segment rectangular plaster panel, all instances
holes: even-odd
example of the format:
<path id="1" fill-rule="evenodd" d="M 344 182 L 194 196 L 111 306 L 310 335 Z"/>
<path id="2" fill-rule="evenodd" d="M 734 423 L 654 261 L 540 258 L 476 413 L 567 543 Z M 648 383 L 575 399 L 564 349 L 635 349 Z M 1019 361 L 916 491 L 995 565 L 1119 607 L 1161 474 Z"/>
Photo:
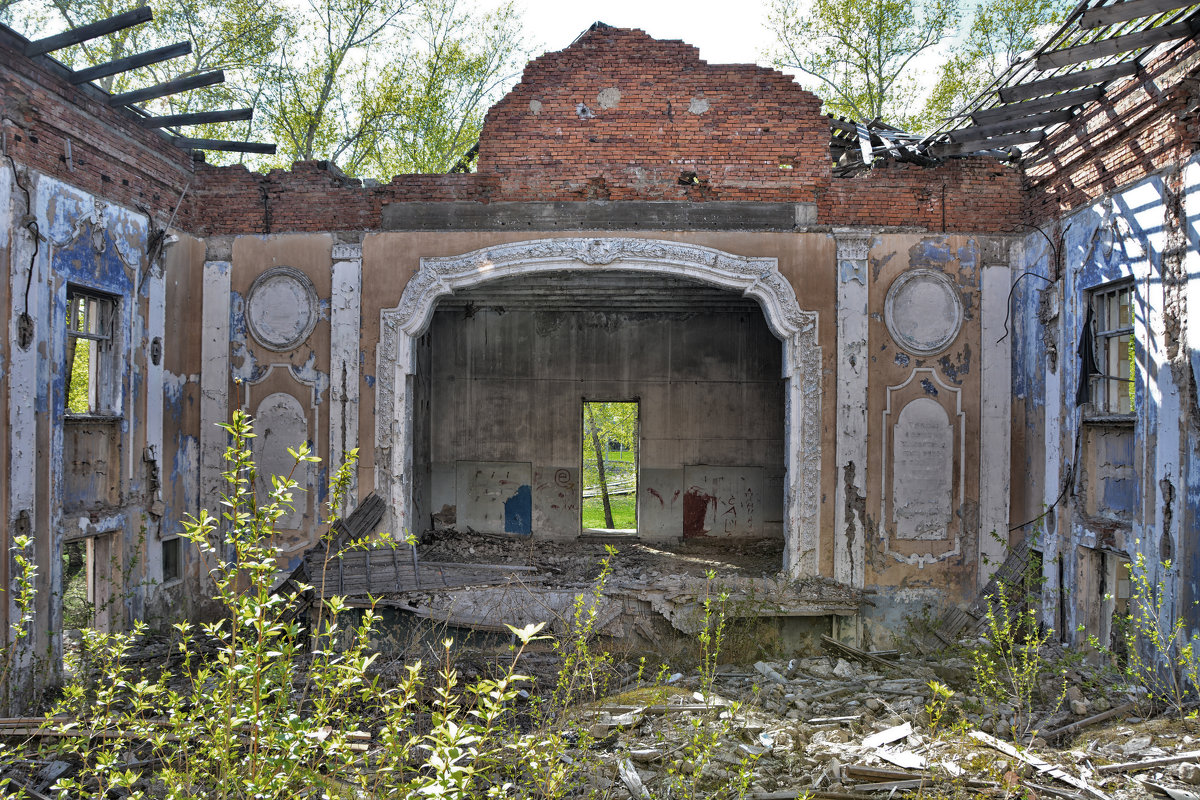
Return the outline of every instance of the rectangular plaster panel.
<path id="1" fill-rule="evenodd" d="M 494 462 L 460 461 L 456 463 L 457 509 L 457 527 L 461 530 L 470 529 L 486 533 L 529 535 L 532 529 L 532 465 L 527 462 Z"/>

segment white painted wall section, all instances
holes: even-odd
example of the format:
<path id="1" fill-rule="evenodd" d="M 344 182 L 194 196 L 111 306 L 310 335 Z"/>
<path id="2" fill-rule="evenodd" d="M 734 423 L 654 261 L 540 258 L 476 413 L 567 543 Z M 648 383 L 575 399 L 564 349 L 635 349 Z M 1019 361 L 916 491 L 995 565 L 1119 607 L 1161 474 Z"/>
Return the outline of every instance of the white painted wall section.
<path id="1" fill-rule="evenodd" d="M 865 530 L 863 511 L 865 507 L 867 451 L 868 280 L 867 258 L 872 238 L 858 234 L 835 234 L 837 246 L 838 279 L 837 332 L 837 458 L 835 528 L 833 537 L 834 575 L 836 580 L 857 587 L 864 586 Z"/>
<path id="2" fill-rule="evenodd" d="M 227 444 L 227 433 L 216 426 L 228 421 L 228 390 L 230 378 L 230 347 L 231 263 L 226 261 L 209 261 L 204 264 L 203 275 L 202 313 L 203 327 L 201 350 L 202 360 L 201 375 L 200 486 L 202 507 L 211 507 L 223 487 L 221 473 L 224 467 L 223 457 Z"/>
<path id="3" fill-rule="evenodd" d="M 1006 557 L 1008 533 L 1010 522 L 1011 390 L 1011 337 L 1004 336 L 1008 301 L 1013 272 L 1008 264 L 984 264 L 981 276 L 981 406 L 980 439 L 985 445 L 980 448 L 980 516 L 978 585 L 981 589 Z"/>
<path id="4" fill-rule="evenodd" d="M 358 446 L 360 368 L 359 363 L 359 341 L 361 326 L 361 245 L 334 244 L 333 252 L 331 310 L 330 395 L 330 440 L 329 465 L 330 475 L 341 466 L 346 452 Z M 347 499 L 348 503 L 341 511 L 346 514 L 354 505 L 357 495 L 357 471 L 355 469 Z"/>

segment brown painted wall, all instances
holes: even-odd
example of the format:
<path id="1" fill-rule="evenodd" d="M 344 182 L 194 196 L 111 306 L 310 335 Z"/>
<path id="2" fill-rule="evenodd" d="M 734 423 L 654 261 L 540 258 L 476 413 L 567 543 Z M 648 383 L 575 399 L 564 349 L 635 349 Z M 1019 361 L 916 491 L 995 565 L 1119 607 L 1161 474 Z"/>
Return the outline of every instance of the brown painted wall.
<path id="1" fill-rule="evenodd" d="M 867 585 L 945 590 L 954 602 L 972 597 L 977 564 L 980 396 L 979 249 L 974 239 L 964 236 L 932 237 L 895 235 L 880 238 L 870 252 L 869 394 L 868 398 Z M 965 452 L 954 453 L 955 486 L 950 538 L 944 541 L 905 540 L 894 537 L 895 525 L 884 503 L 884 492 L 891 494 L 891 471 L 883 456 L 885 437 L 884 414 L 892 395 L 890 424 L 895 425 L 900 405 L 916 397 L 928 397 L 942 403 L 956 432 L 955 449 L 965 443 Z M 960 295 L 964 311 L 963 327 L 945 351 L 927 357 L 915 356 L 894 341 L 884 321 L 885 299 L 894 280 L 913 268 L 933 269 L 950 276 Z M 960 404 L 965 426 L 960 440 L 955 410 Z M 923 556 L 926 563 L 919 568 L 905 561 Z M 933 374 L 915 371 L 923 368 L 933 368 Z M 959 501 L 959 480 L 964 481 Z M 899 388 L 916 376 L 906 389 Z"/>

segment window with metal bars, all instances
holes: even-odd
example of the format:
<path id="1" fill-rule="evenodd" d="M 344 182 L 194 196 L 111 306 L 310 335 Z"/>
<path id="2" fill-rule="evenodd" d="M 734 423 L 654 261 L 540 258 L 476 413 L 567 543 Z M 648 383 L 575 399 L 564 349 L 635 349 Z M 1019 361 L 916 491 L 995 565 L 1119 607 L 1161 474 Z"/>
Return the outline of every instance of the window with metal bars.
<path id="1" fill-rule="evenodd" d="M 1096 412 L 1110 414 L 1133 414 L 1136 368 L 1134 327 L 1133 282 L 1124 282 L 1098 288 L 1092 292 L 1093 325 L 1097 371 L 1091 375 L 1093 408 Z"/>
<path id="2" fill-rule="evenodd" d="M 105 381 L 109 379 L 105 368 L 113 334 L 115 301 L 112 297 L 72 287 L 68 289 L 67 326 L 67 377 L 66 412 L 72 414 L 95 414 L 109 411 L 104 405 L 107 395 Z"/>

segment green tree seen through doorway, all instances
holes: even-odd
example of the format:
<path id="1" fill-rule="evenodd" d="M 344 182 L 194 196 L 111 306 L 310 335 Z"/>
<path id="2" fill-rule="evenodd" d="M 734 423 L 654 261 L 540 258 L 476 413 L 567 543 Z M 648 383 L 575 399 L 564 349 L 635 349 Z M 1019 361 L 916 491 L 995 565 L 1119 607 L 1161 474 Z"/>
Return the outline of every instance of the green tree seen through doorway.
<path id="1" fill-rule="evenodd" d="M 582 425 L 582 526 L 584 530 L 604 530 L 631 534 L 637 531 L 636 506 L 638 465 L 638 402 L 598 402 L 585 400 L 583 404 Z"/>

